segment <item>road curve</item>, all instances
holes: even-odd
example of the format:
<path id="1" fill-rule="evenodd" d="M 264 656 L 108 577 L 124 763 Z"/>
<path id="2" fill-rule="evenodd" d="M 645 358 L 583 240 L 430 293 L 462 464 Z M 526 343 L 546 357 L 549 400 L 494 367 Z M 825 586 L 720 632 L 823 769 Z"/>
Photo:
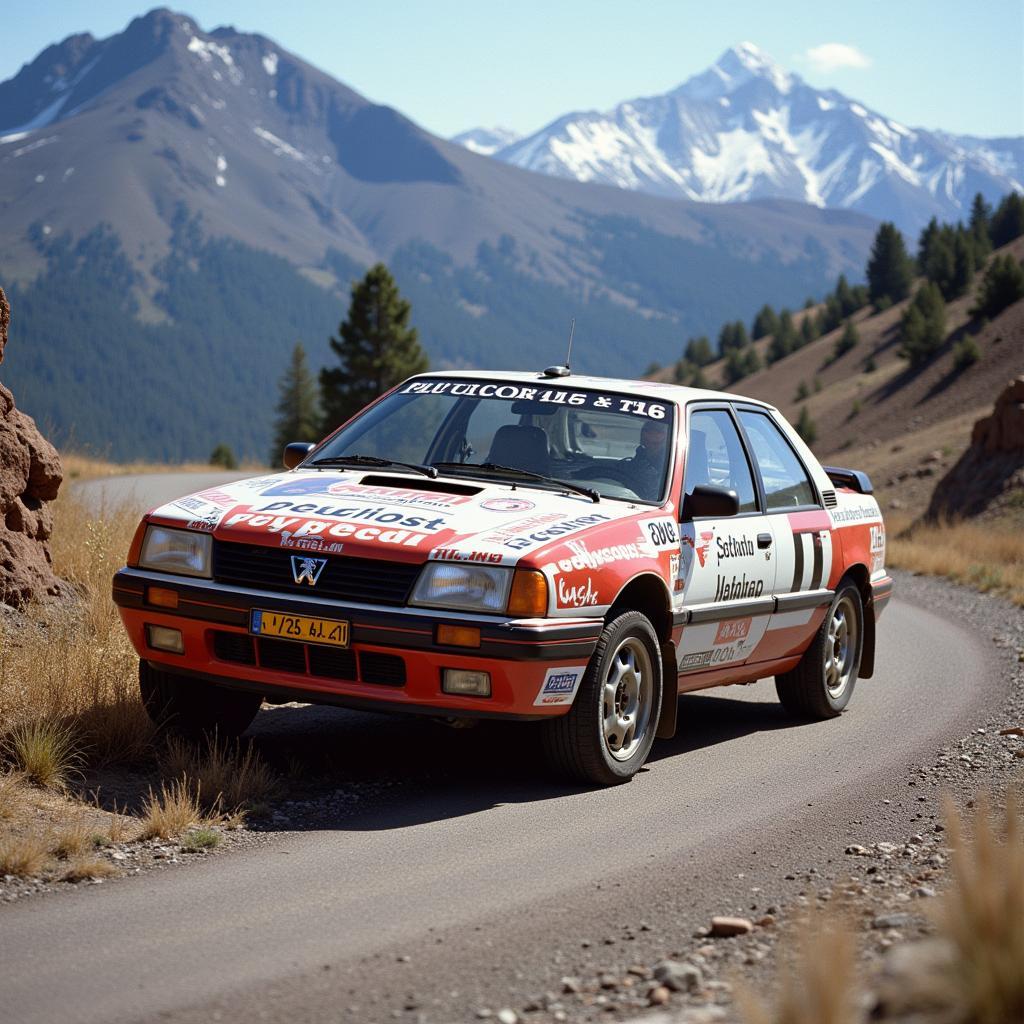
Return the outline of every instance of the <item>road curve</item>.
<path id="1" fill-rule="evenodd" d="M 896 599 L 882 620 L 876 678 L 860 683 L 848 713 L 830 722 L 797 726 L 782 713 L 770 682 L 681 698 L 679 737 L 656 746 L 651 764 L 629 786 L 586 792 L 551 784 L 536 767 L 529 731 L 515 725 L 457 735 L 425 722 L 323 709 L 281 709 L 261 716 L 257 728 L 262 744 L 300 742 L 332 758 L 344 780 L 387 778 L 385 794 L 312 830 L 186 867 L 0 907 L 0 1019 L 20 1022 L 166 1020 L 384 1020 L 405 1003 L 436 1006 L 430 1020 L 471 1019 L 471 1006 L 504 1004 L 498 995 L 552 987 L 581 941 L 645 920 L 666 929 L 708 909 L 737 910 L 757 879 L 822 849 L 845 824 L 879 817 L 882 797 L 907 799 L 895 789 L 898 772 L 939 741 L 963 729 L 973 713 L 1001 691 L 980 638 L 931 612 Z"/>

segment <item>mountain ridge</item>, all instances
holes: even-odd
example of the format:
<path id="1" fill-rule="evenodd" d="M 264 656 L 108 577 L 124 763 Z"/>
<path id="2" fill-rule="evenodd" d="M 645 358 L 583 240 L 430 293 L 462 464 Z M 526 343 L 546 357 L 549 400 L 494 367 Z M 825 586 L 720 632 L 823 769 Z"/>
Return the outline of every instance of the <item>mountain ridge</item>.
<path id="1" fill-rule="evenodd" d="M 575 111 L 563 114 L 539 130 L 489 151 L 495 159 L 551 175 L 700 201 L 724 202 L 767 197 L 796 199 L 827 208 L 853 209 L 881 220 L 891 220 L 913 235 L 933 216 L 952 222 L 966 214 L 977 191 L 991 203 L 1010 190 L 1024 191 L 1024 138 L 982 139 L 907 127 L 834 90 L 812 88 L 799 75 L 784 70 L 752 43 L 741 43 L 725 51 L 715 64 L 663 94 L 624 101 L 609 111 Z M 487 128 L 461 133 L 455 139 L 486 137 Z"/>

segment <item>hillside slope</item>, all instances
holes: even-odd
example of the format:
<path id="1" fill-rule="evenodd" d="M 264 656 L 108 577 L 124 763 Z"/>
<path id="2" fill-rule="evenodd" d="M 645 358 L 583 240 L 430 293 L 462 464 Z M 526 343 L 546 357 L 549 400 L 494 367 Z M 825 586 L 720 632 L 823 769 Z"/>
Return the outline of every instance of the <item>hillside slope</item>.
<path id="1" fill-rule="evenodd" d="M 843 330 L 842 326 L 726 389 L 776 405 L 794 423 L 805 405 L 818 433 L 812 447 L 824 462 L 862 469 L 870 473 L 884 505 L 918 514 L 924 510 L 936 481 L 966 448 L 974 421 L 988 411 L 1009 378 L 1024 371 L 1024 300 L 1018 301 L 987 323 L 974 320 L 968 312 L 974 300 L 974 290 L 947 305 L 947 339 L 941 351 L 920 370 L 912 370 L 899 354 L 898 327 L 909 298 L 878 314 L 866 308 L 853 315 L 860 340 L 856 347 L 833 361 L 832 354 Z M 960 373 L 953 365 L 953 346 L 969 333 L 979 347 L 981 359 Z M 705 368 L 710 387 L 723 386 L 721 359 Z M 999 250 L 1024 259 L 1024 237 Z M 772 340 L 768 336 L 753 343 L 763 357 Z M 802 381 L 809 387 L 810 395 L 801 401 L 796 392 Z M 819 306 L 793 315 L 798 327 L 803 316 L 816 314 Z M 864 365 L 870 358 L 877 368 L 867 371 Z M 669 380 L 671 371 L 661 371 L 657 377 Z"/>
<path id="2" fill-rule="evenodd" d="M 378 106 L 261 36 L 223 28 L 207 33 L 184 15 L 156 9 L 107 40 L 78 35 L 47 49 L 0 88 L 0 275 L 18 307 L 10 374 L 29 411 L 51 425 L 57 439 L 93 443 L 117 456 L 202 457 L 221 439 L 248 455 L 265 452 L 274 384 L 298 335 L 317 362 L 326 358 L 326 339 L 346 311 L 348 283 L 375 259 L 388 261 L 408 298 L 434 365 L 543 366 L 560 356 L 568 320 L 576 315 L 580 368 L 622 374 L 669 355 L 684 334 L 729 315 L 747 315 L 770 297 L 796 303 L 864 261 L 874 224 L 859 215 L 781 201 L 720 205 L 679 202 L 529 173 L 435 138 L 390 108 Z M 63 320 L 48 303 L 74 300 Z M 148 420 L 137 411 L 148 403 L 158 414 Z"/>

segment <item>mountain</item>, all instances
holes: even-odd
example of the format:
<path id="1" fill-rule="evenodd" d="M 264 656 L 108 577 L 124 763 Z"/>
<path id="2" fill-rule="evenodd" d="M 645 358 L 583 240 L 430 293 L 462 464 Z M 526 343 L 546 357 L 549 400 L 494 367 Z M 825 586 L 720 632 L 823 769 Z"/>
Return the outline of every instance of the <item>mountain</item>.
<path id="1" fill-rule="evenodd" d="M 723 205 L 684 202 L 534 174 L 436 138 L 390 107 L 377 105 L 263 37 L 225 27 L 206 32 L 184 15 L 158 8 L 106 40 L 81 33 L 48 48 L 0 87 L 0 276 L 13 305 L 12 340 L 3 373 L 22 406 L 46 425 L 57 442 L 96 445 L 115 457 L 204 458 L 218 441 L 252 456 L 266 452 L 278 379 L 296 338 L 302 338 L 315 366 L 328 360 L 327 339 L 347 310 L 349 283 L 375 260 L 386 260 L 413 306 L 413 318 L 434 366 L 542 367 L 560 359 L 570 317 L 577 317 L 576 352 L 580 370 L 632 375 L 650 362 L 676 358 L 685 336 L 733 316 L 748 316 L 767 298 L 797 304 L 831 286 L 837 274 L 863 266 L 875 223 L 856 214 L 775 200 Z"/>
<path id="2" fill-rule="evenodd" d="M 727 50 L 716 63 L 667 94 L 624 102 L 609 112 L 585 111 L 566 114 L 534 133 L 492 151 L 498 160 L 551 175 L 704 202 L 729 202 L 767 198 L 790 199 L 832 209 L 855 210 L 881 220 L 892 220 L 914 237 L 931 216 L 952 222 L 966 217 L 977 191 L 993 202 L 1011 190 L 1024 191 L 1024 138 L 983 139 L 909 128 L 833 90 L 817 90 L 777 65 L 751 42 Z M 456 140 L 490 139 L 485 128 L 456 135 Z"/>
<path id="3" fill-rule="evenodd" d="M 517 133 L 507 128 L 497 127 L 492 129 L 484 128 L 478 128 L 463 132 L 453 137 L 450 141 L 464 146 L 468 149 L 476 153 L 489 156 L 504 148 L 513 144 L 521 138 Z"/>

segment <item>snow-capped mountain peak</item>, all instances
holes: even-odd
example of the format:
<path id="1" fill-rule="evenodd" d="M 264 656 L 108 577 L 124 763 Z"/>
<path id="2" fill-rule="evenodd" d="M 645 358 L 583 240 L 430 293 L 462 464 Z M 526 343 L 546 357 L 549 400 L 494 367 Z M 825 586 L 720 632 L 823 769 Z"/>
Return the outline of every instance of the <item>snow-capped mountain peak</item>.
<path id="1" fill-rule="evenodd" d="M 851 209 L 896 223 L 914 234 L 934 215 L 945 221 L 965 218 L 977 191 L 992 203 L 1011 190 L 1024 191 L 1024 139 L 979 139 L 909 128 L 832 89 L 818 90 L 782 67 L 752 42 L 744 42 L 730 48 L 710 67 L 664 95 L 629 100 L 606 112 L 585 111 L 566 114 L 529 136 L 501 144 L 491 133 L 465 132 L 454 140 L 506 162 L 555 176 L 707 202 L 784 198 L 832 208 Z"/>

